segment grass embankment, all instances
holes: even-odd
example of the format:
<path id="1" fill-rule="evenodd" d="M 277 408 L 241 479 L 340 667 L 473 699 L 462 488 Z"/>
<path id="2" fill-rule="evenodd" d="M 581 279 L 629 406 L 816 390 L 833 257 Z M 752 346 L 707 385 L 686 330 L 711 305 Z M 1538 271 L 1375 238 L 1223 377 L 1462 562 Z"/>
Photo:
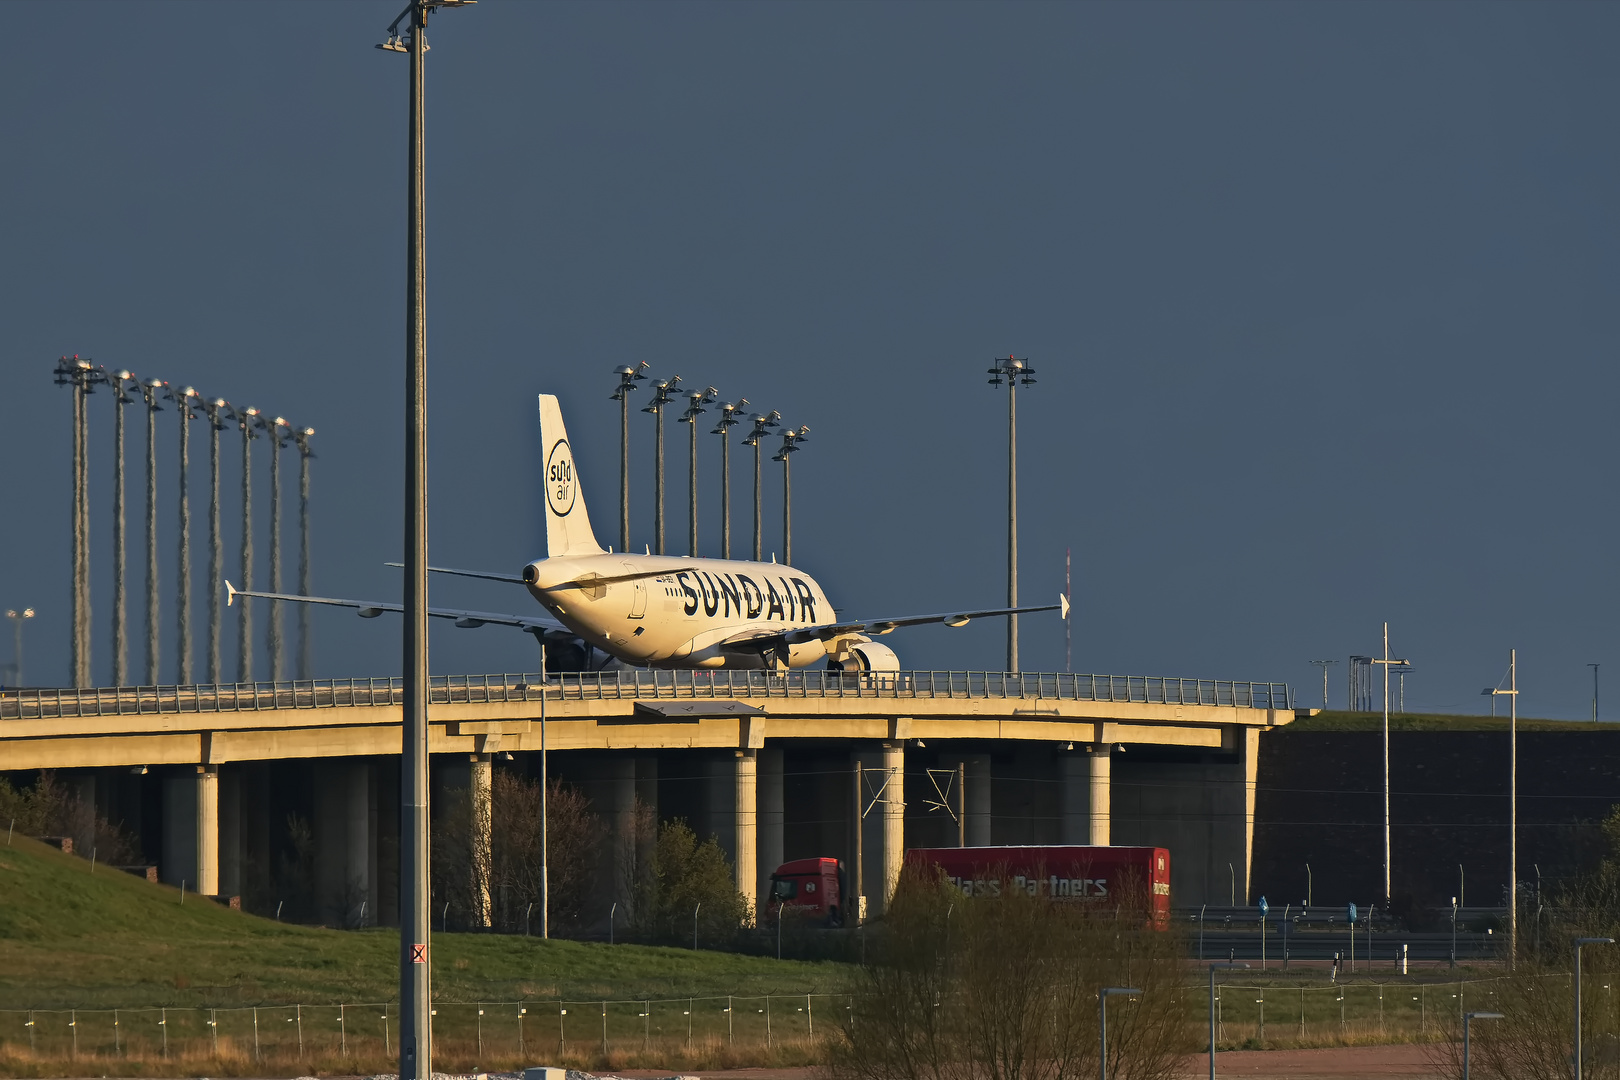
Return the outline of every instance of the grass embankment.
<path id="1" fill-rule="evenodd" d="M 1390 731 L 1396 732 L 1439 731 L 1508 731 L 1510 720 L 1505 716 L 1492 717 L 1488 715 L 1401 713 L 1392 712 L 1389 717 Z M 1382 712 L 1352 712 L 1340 710 L 1319 710 L 1314 715 L 1297 717 L 1280 731 L 1339 732 L 1381 731 L 1383 722 Z M 1614 733 L 1620 729 L 1612 724 L 1595 725 L 1588 721 L 1571 721 L 1518 717 L 1517 728 L 1520 732 L 1586 732 L 1596 734 Z"/>
<path id="2" fill-rule="evenodd" d="M 242 1074 L 387 1071 L 398 1030 L 397 997 L 398 934 L 388 928 L 354 932 L 276 923 L 135 878 L 19 837 L 0 851 L 0 1075 Z M 497 935 L 435 934 L 432 959 L 438 1067 L 456 1069 L 516 1067 L 543 1059 L 587 1066 L 646 1064 L 690 1067 L 809 1060 L 812 1054 L 805 995 L 830 1019 L 841 966 L 671 948 L 554 941 Z M 768 1048 L 765 1008 L 772 1009 Z"/>

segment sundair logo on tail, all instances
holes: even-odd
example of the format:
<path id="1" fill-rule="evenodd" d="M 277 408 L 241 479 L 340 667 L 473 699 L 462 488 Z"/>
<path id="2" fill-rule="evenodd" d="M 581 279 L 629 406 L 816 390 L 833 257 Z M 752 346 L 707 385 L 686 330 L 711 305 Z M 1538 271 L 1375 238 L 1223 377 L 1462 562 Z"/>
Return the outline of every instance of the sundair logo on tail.
<path id="1" fill-rule="evenodd" d="M 570 447 L 566 441 L 560 440 L 551 448 L 546 467 L 545 484 L 547 501 L 552 513 L 560 517 L 568 515 L 574 506 L 576 495 L 574 464 Z"/>

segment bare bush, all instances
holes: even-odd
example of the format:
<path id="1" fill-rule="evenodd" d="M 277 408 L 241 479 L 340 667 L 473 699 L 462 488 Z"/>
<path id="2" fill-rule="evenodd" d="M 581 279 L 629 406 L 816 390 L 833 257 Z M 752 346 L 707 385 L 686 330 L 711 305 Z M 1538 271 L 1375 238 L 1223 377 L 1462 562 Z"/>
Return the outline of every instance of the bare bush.
<path id="1" fill-rule="evenodd" d="M 908 869 L 875 938 L 873 957 L 855 977 L 847 1020 L 829 1049 L 831 1073 L 841 1080 L 958 1080 L 967 1076 L 1003 1080 L 1070 1080 L 1098 1072 L 1098 993 L 1104 986 L 1127 986 L 1144 991 L 1137 999 L 1114 998 L 1109 1013 L 1109 1074 L 1127 1080 L 1165 1080 L 1176 1075 L 1181 1055 L 1194 1048 L 1189 1000 L 1180 992 L 1181 947 L 1177 936 L 1148 928 L 1146 890 L 1116 892 L 1117 906 L 1106 911 L 1087 905 L 1057 903 L 1019 891 L 994 899 L 968 899 L 937 877 Z"/>
<path id="2" fill-rule="evenodd" d="M 25 836 L 63 836 L 73 839 L 75 853 L 89 859 L 93 852 L 99 862 L 114 865 L 136 864 L 143 859 L 139 839 L 121 826 L 96 813 L 94 806 L 82 800 L 47 770 L 40 772 L 33 786 L 18 789 L 0 778 L 0 823 Z"/>

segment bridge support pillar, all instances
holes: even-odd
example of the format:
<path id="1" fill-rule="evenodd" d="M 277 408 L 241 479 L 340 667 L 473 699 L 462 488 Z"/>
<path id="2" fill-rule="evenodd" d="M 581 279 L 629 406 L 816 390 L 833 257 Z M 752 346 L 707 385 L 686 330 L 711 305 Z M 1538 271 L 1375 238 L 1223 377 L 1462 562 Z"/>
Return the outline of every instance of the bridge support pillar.
<path id="1" fill-rule="evenodd" d="M 1259 754 L 1259 729 L 1245 726 L 1241 731 L 1241 756 L 1244 782 L 1243 889 L 1243 903 L 1248 905 L 1252 882 L 1252 863 L 1258 762 Z"/>
<path id="2" fill-rule="evenodd" d="M 756 894 L 757 902 L 768 897 L 770 876 L 785 859 L 785 839 L 784 758 L 782 749 L 763 749 L 758 751 L 758 860 Z"/>
<path id="3" fill-rule="evenodd" d="M 1080 752 L 1067 752 L 1060 757 L 1061 779 L 1061 843 L 1068 845 L 1084 845 L 1090 843 L 1090 772 L 1091 768 L 1090 755 Z"/>
<path id="4" fill-rule="evenodd" d="M 475 753 L 470 756 L 468 795 L 470 802 L 470 845 L 472 881 L 473 925 L 482 928 L 491 927 L 492 783 L 493 753 Z"/>
<path id="5" fill-rule="evenodd" d="M 242 819 L 241 815 L 242 797 L 241 773 L 234 765 L 230 770 L 220 773 L 218 780 L 218 894 L 224 896 L 241 896 L 243 892 L 242 881 Z"/>
<path id="6" fill-rule="evenodd" d="M 992 845 L 992 792 L 991 759 L 989 754 L 964 755 L 964 795 L 966 834 L 967 846 L 988 846 Z"/>
<path id="7" fill-rule="evenodd" d="M 374 868 L 374 830 L 372 763 L 365 758 L 338 758 L 316 761 L 314 775 L 316 785 L 313 828 L 315 859 L 316 910 L 328 925 L 348 927 L 360 924 L 363 909 L 365 924 L 374 923 L 377 913 Z"/>
<path id="8" fill-rule="evenodd" d="M 1111 841 L 1111 747 L 1107 744 L 1097 744 L 1086 758 L 1089 764 L 1089 829 L 1086 843 L 1092 846 L 1109 846 Z"/>
<path id="9" fill-rule="evenodd" d="M 882 762 L 886 784 L 882 809 L 883 838 L 882 843 L 882 905 L 885 910 L 899 881 L 904 852 L 904 743 L 899 741 L 883 743 Z"/>
<path id="10" fill-rule="evenodd" d="M 219 767 L 212 765 L 203 765 L 196 768 L 195 825 L 195 856 L 197 872 L 196 891 L 203 895 L 212 896 L 219 894 L 219 854 L 220 850 L 219 811 Z"/>
<path id="11" fill-rule="evenodd" d="M 734 819 L 734 864 L 736 889 L 744 898 L 744 910 L 750 916 L 755 915 L 758 892 L 758 751 L 754 749 L 735 750 L 734 767 L 735 814 Z"/>

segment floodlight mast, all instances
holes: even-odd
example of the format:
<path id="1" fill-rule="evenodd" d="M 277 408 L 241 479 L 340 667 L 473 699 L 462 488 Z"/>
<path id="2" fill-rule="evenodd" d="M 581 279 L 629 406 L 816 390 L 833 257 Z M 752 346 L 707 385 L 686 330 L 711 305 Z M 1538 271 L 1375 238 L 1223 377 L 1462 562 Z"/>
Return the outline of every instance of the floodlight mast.
<path id="1" fill-rule="evenodd" d="M 783 442 L 780 451 L 772 459 L 781 462 L 784 467 L 783 525 L 784 539 L 783 565 L 792 566 L 791 493 L 790 455 L 799 450 L 798 444 L 806 439 L 810 430 L 807 426 L 802 426 L 797 430 L 790 428 L 782 433 Z"/>
<path id="2" fill-rule="evenodd" d="M 675 401 L 673 393 L 682 379 L 677 375 L 667 380 L 658 380 L 653 383 L 653 397 L 648 406 L 640 411 L 655 414 L 655 483 L 654 542 L 655 554 L 665 554 L 664 497 L 664 407 Z"/>
<path id="3" fill-rule="evenodd" d="M 1009 391 L 1008 524 L 1008 608 L 1018 607 L 1017 468 L 1016 407 L 1016 390 L 1020 384 L 1027 387 L 1034 383 L 1034 369 L 1027 365 L 1027 358 L 1017 358 L 1010 355 L 1006 358 L 996 358 L 993 367 L 986 371 L 992 376 L 988 384 L 999 387 L 1004 378 Z M 1018 615 L 1008 615 L 1007 672 L 1019 671 L 1018 640 Z"/>
<path id="4" fill-rule="evenodd" d="M 779 426 L 781 418 L 779 412 L 773 410 L 767 414 L 754 416 L 752 420 L 753 430 L 741 441 L 746 445 L 752 446 L 754 450 L 753 499 L 753 542 L 752 557 L 755 562 L 762 561 L 762 450 L 761 441 L 770 433 L 769 429 Z"/>
<path id="5" fill-rule="evenodd" d="M 1372 663 L 1382 665 L 1384 674 L 1383 703 L 1383 769 L 1384 791 L 1384 894 L 1386 909 L 1392 894 L 1391 885 L 1391 849 L 1389 699 L 1389 675 L 1391 666 L 1408 664 L 1408 660 L 1392 659 L 1389 655 L 1389 639 L 1388 622 L 1383 625 L 1384 655 L 1382 659 L 1372 658 Z"/>
<path id="6" fill-rule="evenodd" d="M 231 406 L 222 397 L 206 400 L 202 405 L 209 424 L 210 445 L 209 564 L 209 597 L 216 597 L 223 587 L 223 555 L 221 535 L 220 454 L 219 432 L 225 428 L 225 419 L 231 415 Z M 218 602 L 210 602 L 207 636 L 208 680 L 210 684 L 218 685 L 222 679 L 220 609 Z"/>
<path id="7" fill-rule="evenodd" d="M 307 427 L 293 431 L 293 439 L 300 453 L 299 487 L 300 497 L 300 523 L 299 576 L 300 594 L 311 595 L 310 515 L 310 461 L 315 456 L 309 446 L 316 429 Z M 311 670 L 310 604 L 299 604 L 299 651 L 296 677 L 301 680 L 312 679 Z"/>
<path id="8" fill-rule="evenodd" d="M 23 632 L 26 621 L 35 617 L 36 613 L 32 607 L 27 607 L 20 610 L 8 609 L 5 613 L 6 617 L 12 621 L 14 626 L 14 677 L 17 687 L 24 686 L 23 665 Z"/>
<path id="9" fill-rule="evenodd" d="M 170 390 L 168 396 L 176 405 L 179 422 L 179 474 L 178 481 L 179 541 L 177 569 L 177 682 L 182 685 L 194 685 L 193 648 L 191 621 L 191 562 L 190 549 L 191 515 L 189 495 L 189 423 L 199 415 L 196 410 L 200 405 L 200 395 L 192 386 Z"/>
<path id="10" fill-rule="evenodd" d="M 167 391 L 168 383 L 153 377 L 141 383 L 140 390 L 148 411 L 147 437 L 146 530 L 147 657 L 146 684 L 154 686 L 159 683 L 160 635 L 156 509 L 156 413 L 162 410 L 157 400 Z"/>
<path id="11" fill-rule="evenodd" d="M 731 556 L 731 543 L 730 538 L 731 524 L 729 470 L 729 429 L 741 422 L 737 414 L 749 404 L 746 398 L 740 398 L 736 403 L 726 402 L 721 405 L 721 417 L 712 433 L 721 436 L 722 454 L 722 486 L 721 490 L 722 522 L 722 558 L 730 560 Z"/>
<path id="12" fill-rule="evenodd" d="M 71 636 L 70 641 L 70 678 L 76 688 L 88 688 L 91 684 L 91 650 L 90 641 L 91 607 L 89 545 L 87 396 L 92 393 L 96 383 L 108 381 L 104 369 L 76 355 L 59 357 L 54 370 L 54 383 L 72 387 L 73 431 L 72 469 L 73 479 L 72 534 L 72 578 L 70 585 Z"/>
<path id="13" fill-rule="evenodd" d="M 621 552 L 628 552 L 630 547 L 629 456 L 629 394 L 637 388 L 635 383 L 647 379 L 643 371 L 649 367 L 648 362 L 642 361 L 636 367 L 620 366 L 614 370 L 621 380 L 610 399 L 621 403 L 621 449 L 620 548 Z"/>
<path id="14" fill-rule="evenodd" d="M 114 686 L 128 685 L 127 593 L 126 588 L 126 508 L 124 406 L 135 401 L 125 391 L 126 384 L 133 382 L 138 388 L 139 380 L 128 370 L 118 370 L 109 375 L 109 385 L 113 388 L 115 421 L 113 539 L 114 559 L 112 647 L 112 681 Z"/>
<path id="15" fill-rule="evenodd" d="M 291 439 L 291 425 L 282 417 L 267 418 L 262 415 L 258 418 L 258 426 L 270 438 L 270 538 L 269 561 L 270 591 L 278 593 L 282 592 L 280 451 L 288 445 Z M 284 674 L 284 640 L 281 605 L 279 601 L 271 600 L 267 625 L 267 647 L 271 681 L 280 680 Z"/>
<path id="16" fill-rule="evenodd" d="M 254 560 L 252 521 L 252 468 L 251 453 L 252 441 L 257 437 L 256 426 L 259 410 L 253 407 L 232 408 L 233 418 L 242 437 L 242 476 L 241 480 L 242 506 L 241 561 L 240 573 L 244 591 L 252 589 Z M 236 683 L 253 682 L 253 627 L 251 613 L 251 598 L 243 596 L 239 602 L 238 661 Z"/>
<path id="17" fill-rule="evenodd" d="M 717 399 L 718 391 L 711 386 L 702 391 L 693 391 L 688 394 L 689 402 L 687 410 L 679 417 L 679 421 L 690 425 L 689 477 L 690 519 L 689 555 L 694 558 L 698 557 L 699 537 L 698 519 L 697 438 L 698 429 L 697 417 L 706 412 L 705 405 L 711 404 Z"/>
<path id="18" fill-rule="evenodd" d="M 428 641 L 426 441 L 424 79 L 427 18 L 440 7 L 461 6 L 474 0 L 413 0 L 389 28 L 389 38 L 378 48 L 410 55 L 408 176 L 405 461 L 405 562 L 402 604 L 404 618 L 400 878 L 400 1080 L 432 1080 L 432 1056 L 428 832 L 429 816 L 428 765 Z M 400 24 L 409 18 L 409 38 L 401 40 Z"/>
<path id="19" fill-rule="evenodd" d="M 1509 900 L 1509 958 L 1510 970 L 1516 963 L 1517 941 L 1517 760 L 1516 719 L 1517 688 L 1516 683 L 1516 648 L 1510 650 L 1509 689 L 1503 690 L 1498 687 L 1488 688 L 1486 692 L 1491 695 L 1494 709 L 1495 697 L 1501 695 L 1510 697 L 1510 787 Z"/>

